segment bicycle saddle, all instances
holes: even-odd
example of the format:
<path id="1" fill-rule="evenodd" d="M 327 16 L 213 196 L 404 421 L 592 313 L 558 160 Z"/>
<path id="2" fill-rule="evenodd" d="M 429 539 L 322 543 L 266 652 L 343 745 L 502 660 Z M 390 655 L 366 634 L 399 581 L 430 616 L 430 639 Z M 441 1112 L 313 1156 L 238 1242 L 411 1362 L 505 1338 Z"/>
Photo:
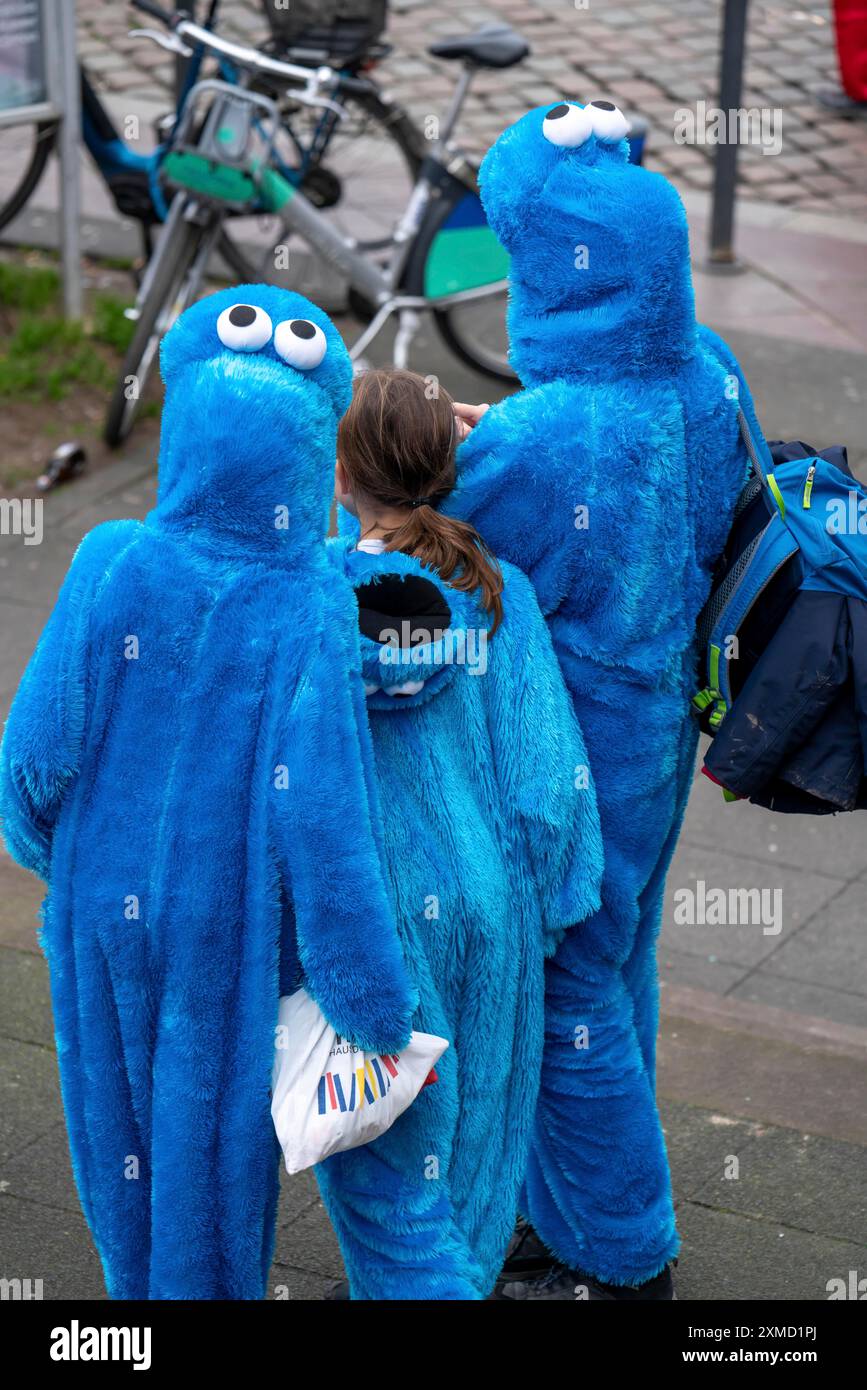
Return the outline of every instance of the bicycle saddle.
<path id="1" fill-rule="evenodd" d="M 429 46 L 427 51 L 432 55 L 447 60 L 464 59 L 478 66 L 501 69 L 509 67 L 523 60 L 530 53 L 530 45 L 524 38 L 508 25 L 500 24 L 488 24 L 469 34 L 446 38 Z"/>

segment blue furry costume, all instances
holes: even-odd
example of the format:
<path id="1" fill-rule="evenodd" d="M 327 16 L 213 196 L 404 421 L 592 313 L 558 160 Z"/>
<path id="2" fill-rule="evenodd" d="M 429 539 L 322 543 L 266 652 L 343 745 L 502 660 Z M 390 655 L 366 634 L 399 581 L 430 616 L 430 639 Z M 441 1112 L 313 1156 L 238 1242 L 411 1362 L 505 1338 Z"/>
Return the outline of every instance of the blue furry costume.
<path id="1" fill-rule="evenodd" d="M 401 553 L 369 555 L 340 540 L 330 552 L 357 589 L 362 625 L 362 654 L 383 829 L 384 856 L 407 962 L 421 997 L 415 1027 L 448 1038 L 450 1046 L 436 1067 L 438 1076 L 380 1140 L 328 1159 L 316 1173 L 343 1252 L 353 1299 L 481 1299 L 492 1289 L 511 1233 L 532 1130 L 543 1044 L 543 954 L 552 952 L 565 927 L 597 909 L 601 876 L 601 842 L 594 793 L 586 775 L 586 752 L 541 614 L 526 576 L 504 565 L 504 618 L 484 653 L 464 641 L 490 625 L 474 598 L 443 583 L 436 571 Z M 405 590 L 412 610 L 411 633 L 392 615 Z M 377 639 L 385 631 L 416 639 L 395 641 L 387 651 Z M 435 635 L 448 624 L 456 646 Z M 470 660 L 451 660 L 463 643 Z"/>
<path id="2" fill-rule="evenodd" d="M 568 934 L 547 971 L 546 1046 L 538 1117 L 523 1203 L 540 1235 L 566 1265 L 614 1284 L 637 1283 L 653 1277 L 677 1251 L 677 1237 L 666 1153 L 655 1102 L 655 1043 L 659 1005 L 655 952 L 666 875 L 687 800 L 697 743 L 687 706 L 694 687 L 694 629 L 748 464 L 736 423 L 739 404 L 752 416 L 748 392 L 728 348 L 695 322 L 686 219 L 679 197 L 665 179 L 628 163 L 623 120 L 616 108 L 565 104 L 533 110 L 500 136 L 482 163 L 480 182 L 487 217 L 512 258 L 508 321 L 512 361 L 525 390 L 488 410 L 458 453 L 459 487 L 446 508 L 473 522 L 495 552 L 523 568 L 533 582 L 584 732 L 597 789 L 605 855 L 602 907 L 589 922 Z M 584 1046 L 575 1045 L 579 1025 L 588 1027 Z"/>
<path id="3" fill-rule="evenodd" d="M 324 314 L 295 293 L 250 285 L 213 295 L 188 310 L 163 342 L 165 392 L 158 503 L 145 522 L 109 522 L 85 536 L 14 702 L 2 746 L 0 805 L 8 850 L 48 883 L 41 940 L 49 963 L 62 1089 L 76 1181 L 113 1298 L 262 1298 L 271 1257 L 279 1168 L 269 1095 L 278 996 L 299 973 L 334 1027 L 369 1049 L 394 1051 L 407 1041 L 414 1002 L 385 888 L 366 787 L 371 768 L 354 597 L 325 552 L 338 418 L 350 399 L 351 368 L 342 341 Z"/>

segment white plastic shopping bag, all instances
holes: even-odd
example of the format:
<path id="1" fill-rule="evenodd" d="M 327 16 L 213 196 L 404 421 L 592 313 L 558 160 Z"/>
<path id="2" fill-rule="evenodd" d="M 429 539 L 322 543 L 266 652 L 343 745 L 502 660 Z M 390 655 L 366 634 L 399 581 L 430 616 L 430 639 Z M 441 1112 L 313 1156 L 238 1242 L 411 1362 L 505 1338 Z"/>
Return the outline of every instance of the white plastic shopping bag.
<path id="1" fill-rule="evenodd" d="M 292 995 L 280 998 L 272 1078 L 272 1116 L 289 1174 L 303 1170 L 332 1154 L 366 1144 L 386 1131 L 417 1097 L 449 1043 L 444 1038 L 413 1031 L 409 1044 L 398 1054 L 384 1055 L 363 1051 L 343 1038 L 329 1025 L 315 1001 L 302 988 Z"/>

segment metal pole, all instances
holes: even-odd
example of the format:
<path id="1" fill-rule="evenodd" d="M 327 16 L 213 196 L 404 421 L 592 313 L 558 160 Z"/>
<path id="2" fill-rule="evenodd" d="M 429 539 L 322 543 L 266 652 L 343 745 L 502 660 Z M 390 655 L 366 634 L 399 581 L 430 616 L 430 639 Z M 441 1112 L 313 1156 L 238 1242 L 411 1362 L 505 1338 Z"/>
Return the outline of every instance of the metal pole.
<path id="1" fill-rule="evenodd" d="M 80 235 L 80 142 L 81 120 L 79 74 L 76 50 L 75 0 L 60 0 L 57 10 L 57 73 L 60 85 L 62 117 L 60 123 L 58 139 L 60 186 L 59 227 L 60 235 L 64 309 L 65 316 L 70 319 L 81 319 L 83 306 L 82 293 Z M 47 16 L 47 6 L 43 13 Z"/>
<path id="2" fill-rule="evenodd" d="M 189 59 L 181 55 L 177 55 L 174 64 L 174 74 L 175 96 L 176 102 L 179 98 L 184 87 Z M 175 0 L 175 11 L 185 11 L 194 22 L 196 19 L 196 7 L 195 0 Z"/>
<path id="3" fill-rule="evenodd" d="M 734 250 L 734 217 L 738 154 L 736 118 L 730 117 L 741 105 L 748 0 L 725 0 L 722 28 L 718 104 L 724 115 L 725 142 L 716 145 L 711 216 L 709 253 L 710 269 L 739 269 Z"/>

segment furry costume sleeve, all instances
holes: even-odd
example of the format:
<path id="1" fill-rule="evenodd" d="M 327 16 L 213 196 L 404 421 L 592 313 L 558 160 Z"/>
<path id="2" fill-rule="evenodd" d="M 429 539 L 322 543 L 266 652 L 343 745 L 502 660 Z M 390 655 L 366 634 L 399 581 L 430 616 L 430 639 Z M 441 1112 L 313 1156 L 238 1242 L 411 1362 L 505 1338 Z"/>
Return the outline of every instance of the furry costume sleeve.
<path id="1" fill-rule="evenodd" d="M 594 612 L 619 570 L 619 548 L 639 526 L 638 511 L 645 512 L 644 557 L 647 566 L 664 555 L 664 540 L 658 533 L 654 478 L 665 471 L 665 452 L 672 430 L 683 432 L 667 400 L 641 401 L 627 384 L 607 383 L 604 409 L 592 391 L 567 380 L 554 380 L 531 388 L 490 407 L 458 450 L 458 486 L 442 509 L 472 522 L 496 552 L 518 566 L 530 577 L 543 613 L 549 618 L 567 598 L 572 607 Z M 624 476 L 635 478 L 632 516 L 625 521 L 621 514 Z"/>
<path id="2" fill-rule="evenodd" d="M 557 665 L 551 640 L 532 587 L 524 574 L 510 565 L 504 565 L 504 602 L 511 618 L 491 640 L 502 648 L 485 678 L 491 681 L 491 714 L 498 773 L 503 789 L 503 806 L 515 808 L 541 906 L 545 953 L 552 953 L 566 928 L 580 922 L 599 907 L 603 865 L 603 852 L 596 797 L 583 736 Z"/>
<path id="3" fill-rule="evenodd" d="M 357 630 L 344 631 L 342 595 L 335 604 L 328 588 L 318 647 L 311 655 L 317 679 L 303 678 L 287 705 L 280 740 L 285 778 L 278 778 L 274 796 L 274 834 L 291 889 L 299 959 L 309 990 L 334 1028 L 367 1051 L 396 1052 L 408 1042 L 418 993 L 410 991 L 378 862 L 379 827 L 370 810 L 376 804 L 369 728 L 360 702 L 363 690 Z M 333 584 L 334 567 L 329 565 L 323 583 Z"/>
<path id="4" fill-rule="evenodd" d="M 77 775 L 88 718 L 87 682 L 89 609 L 112 556 L 122 547 L 124 535 L 129 533 L 129 523 L 108 522 L 89 533 L 79 546 L 53 611 L 18 687 L 0 749 L 0 823 L 8 850 L 17 862 L 46 881 L 49 876 L 53 830 L 64 796 Z"/>

